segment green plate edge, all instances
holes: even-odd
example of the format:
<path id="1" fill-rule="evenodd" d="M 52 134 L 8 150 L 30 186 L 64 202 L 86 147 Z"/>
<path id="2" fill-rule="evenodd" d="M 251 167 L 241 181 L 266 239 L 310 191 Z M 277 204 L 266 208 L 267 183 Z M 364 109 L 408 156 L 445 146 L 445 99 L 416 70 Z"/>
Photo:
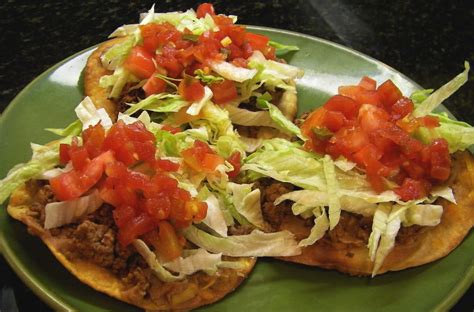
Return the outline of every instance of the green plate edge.
<path id="1" fill-rule="evenodd" d="M 27 273 L 26 268 L 13 253 L 7 242 L 7 238 L 3 235 L 0 235 L 0 251 L 16 273 L 33 291 L 37 295 L 48 305 L 57 310 L 74 310 L 74 307 L 68 303 L 58 299 L 54 296 L 54 292 L 46 290 L 31 276 Z M 371 57 L 359 52 L 327 40 L 304 34 L 283 30 L 266 27 L 254 26 L 249 26 L 249 28 L 257 32 L 268 33 L 272 35 L 277 34 L 305 39 L 318 42 L 334 48 L 355 55 L 372 63 L 377 64 L 394 72 L 417 88 L 419 87 L 416 83 L 406 76 L 398 72 L 391 67 Z M 473 282 L 474 278 L 474 261 L 471 260 L 471 265 L 466 270 L 464 275 L 444 298 L 441 298 L 434 311 L 445 311 L 455 304 L 467 289 Z M 0 117 L 0 124 L 7 119 L 14 106 L 20 105 L 22 96 L 29 92 L 29 88 L 46 78 L 54 71 L 69 61 L 82 54 L 91 50 L 93 48 L 89 48 L 75 54 L 60 62 L 44 72 L 27 85 L 13 100 Z M 6 214 L 5 208 L 1 210 L 0 214 Z"/>

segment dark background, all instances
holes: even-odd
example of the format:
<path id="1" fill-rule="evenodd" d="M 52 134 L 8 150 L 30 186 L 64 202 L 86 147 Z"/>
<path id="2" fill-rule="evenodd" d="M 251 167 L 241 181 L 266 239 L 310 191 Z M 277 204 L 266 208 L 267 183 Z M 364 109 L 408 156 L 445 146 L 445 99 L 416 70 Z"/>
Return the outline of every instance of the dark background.
<path id="1" fill-rule="evenodd" d="M 474 1 L 467 0 L 463 1 L 371 1 L 331 0 L 293 1 L 213 1 L 218 13 L 238 15 L 240 23 L 280 28 L 312 35 L 333 41 L 367 54 L 395 68 L 426 88 L 437 88 L 463 70 L 463 61 L 468 60 L 474 67 Z M 56 63 L 77 52 L 103 41 L 118 26 L 137 22 L 139 13 L 147 11 L 152 6 L 153 1 L 37 1 L 33 2 L 11 0 L 0 3 L 0 113 L 4 110 L 19 91 L 38 75 Z M 15 275 L 9 268 L 4 259 L 0 255 L 0 287 L 2 291 L 0 302 L 14 292 L 20 311 L 34 310 L 38 311 L 49 310 Z M 471 73 L 469 82 L 444 104 L 459 119 L 474 124 L 474 81 Z M 158 1 L 155 7 L 156 12 L 183 10 L 197 7 L 198 1 L 174 1 Z M 474 306 L 474 291 L 471 287 L 452 311 L 472 311 Z M 0 305 L 0 311 L 6 310 L 4 305 Z"/>

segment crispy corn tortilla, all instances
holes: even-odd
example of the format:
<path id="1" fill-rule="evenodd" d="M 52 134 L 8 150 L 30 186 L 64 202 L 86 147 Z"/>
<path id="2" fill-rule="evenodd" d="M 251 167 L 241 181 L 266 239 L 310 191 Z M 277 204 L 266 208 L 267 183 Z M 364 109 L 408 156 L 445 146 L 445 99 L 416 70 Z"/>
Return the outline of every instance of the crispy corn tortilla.
<path id="1" fill-rule="evenodd" d="M 457 154 L 453 162 L 454 168 L 454 175 L 451 186 L 455 195 L 457 204 L 450 203 L 445 200 L 440 201 L 444 209 L 440 225 L 432 227 L 426 227 L 404 243 L 396 243 L 394 248 L 387 256 L 377 274 L 392 271 L 397 271 L 429 263 L 446 256 L 459 245 L 474 225 L 474 157 L 467 152 Z M 283 260 L 330 269 L 334 269 L 352 275 L 362 276 L 372 274 L 373 262 L 370 261 L 367 246 L 357 246 L 340 242 L 334 244 L 329 240 L 322 239 L 310 246 L 303 248 L 302 254 L 297 256 L 279 258 Z M 293 216 L 285 216 L 278 230 L 288 230 L 294 233 L 298 241 L 305 238 L 310 234 L 311 225 L 307 225 L 303 219 Z"/>
<path id="2" fill-rule="evenodd" d="M 89 56 L 84 72 L 84 91 L 85 95 L 90 97 L 97 108 L 105 108 L 109 115 L 115 120 L 118 113 L 118 108 L 115 102 L 108 98 L 108 90 L 99 86 L 99 81 L 102 76 L 112 74 L 113 72 L 103 67 L 100 58 L 102 54 L 114 45 L 124 40 L 124 37 L 119 37 L 105 42 L 98 46 L 98 48 Z"/>
<path id="3" fill-rule="evenodd" d="M 32 217 L 35 213 L 30 208 L 33 203 L 33 198 L 24 185 L 14 192 L 11 196 L 7 211 L 13 218 L 18 220 L 27 225 L 29 233 L 39 237 L 47 246 L 60 263 L 83 283 L 88 285 L 98 291 L 120 300 L 137 306 L 147 310 L 187 310 L 210 304 L 219 300 L 237 288 L 249 274 L 256 262 L 256 258 L 246 258 L 241 260 L 245 261 L 245 268 L 237 271 L 232 269 L 220 269 L 214 277 L 214 282 L 220 284 L 219 288 L 211 289 L 206 289 L 206 285 L 198 285 L 198 293 L 195 297 L 175 305 L 171 304 L 172 300 L 166 297 L 166 293 L 162 293 L 160 297 L 149 298 L 152 296 L 147 296 L 137 302 L 136 296 L 130 296 L 130 286 L 126 287 L 120 278 L 105 268 L 90 262 L 79 259 L 68 259 L 63 251 L 65 246 L 69 243 L 70 238 L 63 236 L 53 236 L 49 230 L 45 230 L 36 218 Z M 186 289 L 190 283 L 189 279 L 179 283 L 181 288 Z M 205 275 L 207 273 L 201 272 L 195 274 Z"/>

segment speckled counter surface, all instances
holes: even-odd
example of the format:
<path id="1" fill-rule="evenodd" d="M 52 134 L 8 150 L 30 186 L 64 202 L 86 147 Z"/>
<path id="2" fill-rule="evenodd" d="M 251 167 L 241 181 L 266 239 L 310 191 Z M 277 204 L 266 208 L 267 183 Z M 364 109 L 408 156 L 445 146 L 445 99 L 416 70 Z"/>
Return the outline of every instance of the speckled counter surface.
<path id="1" fill-rule="evenodd" d="M 367 54 L 397 69 L 424 87 L 437 88 L 462 70 L 464 59 L 474 64 L 474 3 L 470 1 L 368 1 L 330 0 L 292 1 L 258 1 L 213 1 L 217 12 L 239 15 L 239 23 L 280 28 L 312 35 L 333 41 Z M 0 113 L 4 110 L 19 91 L 43 71 L 70 55 L 103 41 L 118 25 L 137 22 L 139 12 L 144 12 L 152 5 L 152 1 L 41 1 L 34 2 L 7 0 L 0 3 Z M 0 257 L 0 281 L 2 288 L 13 288 L 21 311 L 27 311 L 34 307 L 36 311 L 48 309 L 22 283 L 8 267 L 4 260 Z M 474 80 L 471 73 L 471 80 L 445 104 L 457 118 L 474 124 Z M 167 0 L 156 3 L 156 11 L 184 10 L 198 5 L 196 1 Z M 474 306 L 474 292 L 471 288 L 453 310 L 472 311 Z"/>

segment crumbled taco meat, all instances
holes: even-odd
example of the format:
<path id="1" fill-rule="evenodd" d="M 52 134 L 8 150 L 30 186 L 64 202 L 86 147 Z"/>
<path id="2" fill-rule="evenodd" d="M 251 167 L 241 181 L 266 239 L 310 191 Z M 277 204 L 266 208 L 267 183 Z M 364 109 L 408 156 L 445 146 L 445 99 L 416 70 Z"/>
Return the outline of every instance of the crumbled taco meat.
<path id="1" fill-rule="evenodd" d="M 40 224 L 44 224 L 45 216 L 44 210 L 44 206 L 49 203 L 56 201 L 55 197 L 52 191 L 50 186 L 44 181 L 35 181 L 31 180 L 26 183 L 26 188 L 28 193 L 32 195 L 32 199 L 31 208 L 32 215 Z"/>
<path id="2" fill-rule="evenodd" d="M 261 201 L 262 213 L 265 220 L 276 230 L 278 228 L 282 221 L 283 216 L 292 214 L 291 207 L 291 203 L 286 201 L 277 206 L 274 205 L 274 201 L 280 196 L 284 194 L 294 190 L 294 186 L 290 184 L 286 183 L 279 182 L 272 179 L 265 178 L 257 181 L 254 185 L 254 187 L 260 189 L 261 193 Z"/>
<path id="3" fill-rule="evenodd" d="M 129 87 L 131 86 L 126 86 L 125 90 L 127 90 L 128 91 L 124 92 L 118 102 L 118 111 L 123 113 L 124 112 L 130 107 L 126 104 L 135 103 L 136 103 L 140 101 L 145 98 L 145 94 L 142 88 L 138 88 L 130 90 Z"/>

